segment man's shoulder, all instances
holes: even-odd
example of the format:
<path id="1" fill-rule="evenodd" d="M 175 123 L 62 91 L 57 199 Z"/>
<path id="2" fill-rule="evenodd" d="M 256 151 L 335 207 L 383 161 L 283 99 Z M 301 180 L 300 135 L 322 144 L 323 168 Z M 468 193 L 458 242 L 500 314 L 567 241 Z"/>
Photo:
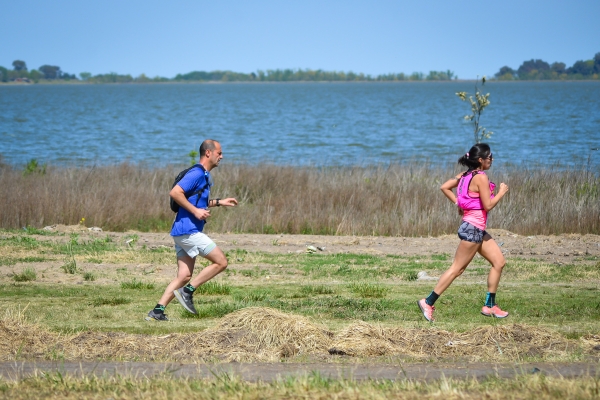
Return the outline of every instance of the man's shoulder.
<path id="1" fill-rule="evenodd" d="M 178 183 L 179 186 L 183 187 L 187 187 L 195 185 L 201 185 L 205 183 L 207 179 L 205 175 L 205 171 L 200 167 L 196 168 L 196 164 L 184 175 Z"/>

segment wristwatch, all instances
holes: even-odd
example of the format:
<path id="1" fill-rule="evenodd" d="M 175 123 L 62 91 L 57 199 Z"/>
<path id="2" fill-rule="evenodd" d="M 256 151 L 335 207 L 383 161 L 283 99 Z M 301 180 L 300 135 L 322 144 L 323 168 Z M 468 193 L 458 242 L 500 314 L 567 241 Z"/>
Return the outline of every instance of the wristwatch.
<path id="1" fill-rule="evenodd" d="M 220 198 L 216 198 L 216 206 L 219 207 L 220 207 Z"/>

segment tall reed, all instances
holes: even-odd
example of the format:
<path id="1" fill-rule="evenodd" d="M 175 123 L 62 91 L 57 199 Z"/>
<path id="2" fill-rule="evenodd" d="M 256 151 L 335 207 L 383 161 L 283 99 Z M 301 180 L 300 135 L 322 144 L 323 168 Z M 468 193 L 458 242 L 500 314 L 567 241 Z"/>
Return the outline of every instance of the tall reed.
<path id="1" fill-rule="evenodd" d="M 236 197 L 241 204 L 235 209 L 213 208 L 206 230 L 214 232 L 291 233 L 345 235 L 433 236 L 455 232 L 460 218 L 455 208 L 440 192 L 439 185 L 460 171 L 453 166 L 444 167 L 413 163 L 406 165 L 359 167 L 300 167 L 265 165 L 223 165 L 213 171 L 215 183 L 211 197 Z M 182 167 L 153 167 L 123 163 L 119 165 L 90 168 L 48 168 L 45 174 L 27 174 L 5 166 L 0 171 L 0 228 L 41 227 L 52 224 L 78 224 L 84 217 L 86 226 L 99 226 L 108 230 L 169 230 L 174 215 L 168 207 L 168 194 L 175 175 Z M 496 183 L 507 182 L 511 191 L 490 214 L 489 227 L 506 229 L 521 234 L 600 233 L 600 177 L 582 170 L 570 170 L 549 167 L 534 169 L 520 168 L 494 169 L 488 174 Z"/>

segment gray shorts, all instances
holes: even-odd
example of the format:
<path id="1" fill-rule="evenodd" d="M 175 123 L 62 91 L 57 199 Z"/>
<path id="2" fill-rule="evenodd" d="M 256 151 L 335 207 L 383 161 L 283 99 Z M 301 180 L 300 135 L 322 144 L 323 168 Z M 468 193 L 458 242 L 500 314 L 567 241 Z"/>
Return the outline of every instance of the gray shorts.
<path id="1" fill-rule="evenodd" d="M 458 237 L 462 240 L 475 243 L 482 243 L 484 237 L 487 233 L 486 231 L 476 227 L 468 222 L 463 221 L 460 226 L 458 230 Z"/>
<path id="2" fill-rule="evenodd" d="M 175 249 L 178 257 L 188 256 L 194 258 L 198 255 L 205 257 L 214 249 L 218 246 L 206 235 L 203 233 L 199 232 L 188 235 L 174 236 L 173 239 L 175 243 Z"/>

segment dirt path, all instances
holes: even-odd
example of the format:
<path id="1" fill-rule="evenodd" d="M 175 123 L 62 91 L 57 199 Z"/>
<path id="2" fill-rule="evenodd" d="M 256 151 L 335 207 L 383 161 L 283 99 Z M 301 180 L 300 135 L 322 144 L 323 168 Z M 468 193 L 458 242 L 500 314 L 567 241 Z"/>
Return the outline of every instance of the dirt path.
<path id="1" fill-rule="evenodd" d="M 456 235 L 446 235 L 438 237 L 398 237 L 352 236 L 293 235 L 281 234 L 223 234 L 206 232 L 223 250 L 236 249 L 276 253 L 290 253 L 307 251 L 307 246 L 313 246 L 323 253 L 356 253 L 406 255 L 454 254 L 459 241 Z M 600 235 L 567 234 L 552 236 L 521 236 L 505 230 L 489 229 L 490 233 L 501 247 L 507 257 L 533 258 L 562 263 L 566 263 L 577 257 L 600 255 Z M 120 242 L 124 242 L 133 235 L 137 235 L 136 246 L 146 245 L 149 249 L 166 246 L 170 248 L 174 245 L 168 233 L 153 233 L 131 232 L 122 233 L 95 231 L 81 226 L 71 226 L 55 225 L 47 229 L 57 232 L 78 232 L 83 237 L 104 237 L 109 236 Z M 52 240 L 69 240 L 69 236 L 47 237 Z"/>
<path id="2" fill-rule="evenodd" d="M 77 377 L 93 375 L 97 376 L 146 377 L 164 374 L 177 378 L 213 378 L 220 375 L 227 374 L 248 381 L 259 381 L 268 382 L 289 376 L 303 376 L 317 372 L 322 376 L 334 379 L 351 379 L 359 381 L 368 379 L 413 380 L 434 380 L 442 378 L 465 379 L 473 378 L 482 379 L 489 376 L 511 378 L 526 374 L 543 374 L 547 376 L 570 378 L 598 375 L 599 367 L 597 363 L 534 363 L 512 364 L 484 363 L 443 363 L 431 364 L 419 363 L 397 364 L 353 364 L 303 363 L 256 363 L 188 364 L 133 362 L 25 362 L 15 361 L 0 363 L 0 376 L 6 380 L 18 380 L 44 373 L 59 373 Z"/>

